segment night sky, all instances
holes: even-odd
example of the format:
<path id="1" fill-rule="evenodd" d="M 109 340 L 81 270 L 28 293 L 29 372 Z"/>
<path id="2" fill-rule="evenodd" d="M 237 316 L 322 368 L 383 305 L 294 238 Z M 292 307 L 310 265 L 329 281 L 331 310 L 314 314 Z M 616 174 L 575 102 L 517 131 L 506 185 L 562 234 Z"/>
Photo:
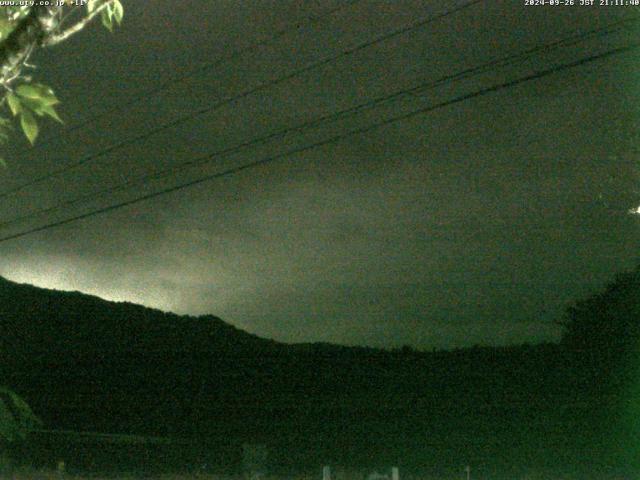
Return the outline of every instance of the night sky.
<path id="1" fill-rule="evenodd" d="M 638 149 L 640 145 L 640 51 L 631 51 L 459 103 L 152 200 L 0 244 L 0 276 L 45 287 L 86 292 L 111 300 L 129 301 L 180 313 L 213 314 L 252 333 L 286 342 L 318 341 L 391 347 L 407 344 L 427 348 L 557 340 L 560 330 L 553 322 L 570 302 L 597 291 L 617 273 L 635 266 L 638 259 L 640 216 L 628 213 L 640 204 Z M 151 2 L 125 2 L 126 21 L 113 35 L 97 25 L 56 48 L 39 53 L 34 76 L 57 90 L 66 127 L 48 123 L 35 149 L 18 136 L 6 153 L 9 165 L 0 175 L 0 192 L 5 192 L 119 142 L 393 30 L 466 2 L 420 1 L 155 0 Z M 262 90 L 84 164 L 62 175 L 1 198 L 0 219 L 5 221 L 85 195 L 395 91 L 640 14 L 639 7 L 528 7 L 521 1 L 485 1 Z M 639 30 L 635 27 L 533 56 L 522 62 L 444 85 L 302 133 L 298 132 L 115 194 L 97 196 L 0 229 L 5 236 L 315 142 L 405 112 L 637 41 Z M 269 44 L 213 66 L 207 64 L 286 28 L 290 32 Z M 153 96 L 144 93 L 199 67 L 205 67 Z M 313 23 L 307 19 L 339 6 L 343 7 Z"/>

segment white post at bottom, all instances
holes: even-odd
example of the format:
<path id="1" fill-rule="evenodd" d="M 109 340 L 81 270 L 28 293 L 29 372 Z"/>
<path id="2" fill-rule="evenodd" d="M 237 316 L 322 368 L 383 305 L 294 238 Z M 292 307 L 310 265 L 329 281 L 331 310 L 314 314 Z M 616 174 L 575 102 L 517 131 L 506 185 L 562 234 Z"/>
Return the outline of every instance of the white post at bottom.
<path id="1" fill-rule="evenodd" d="M 466 474 L 466 479 L 469 480 L 470 480 L 470 476 L 471 468 L 470 466 L 466 466 L 465 470 Z"/>
<path id="2" fill-rule="evenodd" d="M 392 475 L 391 476 L 391 480 L 399 480 L 399 471 L 398 467 L 392 467 L 391 471 Z"/>
<path id="3" fill-rule="evenodd" d="M 323 476 L 323 480 L 331 480 L 331 471 L 330 466 L 324 466 L 322 472 Z"/>

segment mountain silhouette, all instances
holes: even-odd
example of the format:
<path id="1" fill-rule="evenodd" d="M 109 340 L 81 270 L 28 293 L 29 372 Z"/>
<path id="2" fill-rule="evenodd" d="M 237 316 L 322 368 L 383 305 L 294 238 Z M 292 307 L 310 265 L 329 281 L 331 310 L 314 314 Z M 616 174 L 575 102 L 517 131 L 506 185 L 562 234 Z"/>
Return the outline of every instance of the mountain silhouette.
<path id="1" fill-rule="evenodd" d="M 517 474 L 532 470 L 579 469 L 596 470 L 607 463 L 607 445 L 600 426 L 599 400 L 572 369 L 571 352 L 556 344 L 469 348 L 450 351 L 422 352 L 407 348 L 392 351 L 317 343 L 289 345 L 261 338 L 238 329 L 213 316 L 182 316 L 128 303 L 111 302 L 82 293 L 54 291 L 16 283 L 0 278 L 0 365 L 4 385 L 23 396 L 48 429 L 158 435 L 193 440 L 203 448 L 196 456 L 228 466 L 238 465 L 241 443 L 269 444 L 272 468 L 298 468 L 327 464 L 380 466 L 393 465 L 444 473 L 456 470 L 461 462 L 487 472 Z M 75 457 L 90 458 L 85 451 Z"/>

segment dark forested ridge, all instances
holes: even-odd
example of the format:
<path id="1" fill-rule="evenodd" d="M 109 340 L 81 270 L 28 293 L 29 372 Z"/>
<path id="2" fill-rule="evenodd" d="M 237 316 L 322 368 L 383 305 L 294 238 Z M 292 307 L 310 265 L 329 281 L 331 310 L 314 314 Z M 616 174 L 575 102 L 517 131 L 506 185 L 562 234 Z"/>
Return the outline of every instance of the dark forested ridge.
<path id="1" fill-rule="evenodd" d="M 158 435 L 199 439 L 203 445 L 218 445 L 209 449 L 208 462 L 216 462 L 216 448 L 248 442 L 269 444 L 274 468 L 292 468 L 326 463 L 369 466 L 395 464 L 407 469 L 442 471 L 469 464 L 487 472 L 515 472 L 565 469 L 569 471 L 628 472 L 635 457 L 637 397 L 633 395 L 640 310 L 640 275 L 637 271 L 617 277 L 605 292 L 576 304 L 565 316 L 566 333 L 561 344 L 527 345 L 497 348 L 481 347 L 444 352 L 420 352 L 409 348 L 391 351 L 320 344 L 288 345 L 255 337 L 212 316 L 196 317 L 180 316 L 126 303 L 112 303 L 85 294 L 51 291 L 0 279 L 0 307 L 2 383 L 23 395 L 48 428 Z"/>

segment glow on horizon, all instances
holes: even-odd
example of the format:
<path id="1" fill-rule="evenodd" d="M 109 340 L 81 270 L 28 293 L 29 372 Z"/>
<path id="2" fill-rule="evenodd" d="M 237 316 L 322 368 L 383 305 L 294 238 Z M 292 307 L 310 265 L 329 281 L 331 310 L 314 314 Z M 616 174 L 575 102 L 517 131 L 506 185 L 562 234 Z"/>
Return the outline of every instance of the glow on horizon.
<path id="1" fill-rule="evenodd" d="M 41 268 L 37 271 L 29 268 L 14 268 L 1 271 L 0 275 L 13 282 L 27 284 L 42 288 L 60 291 L 71 292 L 75 291 L 95 296 L 108 301 L 117 302 L 126 302 L 138 304 L 151 308 L 155 308 L 165 311 L 175 311 L 177 305 L 165 296 L 154 294 L 146 288 L 136 294 L 123 288 L 113 289 L 106 288 L 98 282 L 87 282 L 85 277 L 51 266 L 47 268 Z"/>

